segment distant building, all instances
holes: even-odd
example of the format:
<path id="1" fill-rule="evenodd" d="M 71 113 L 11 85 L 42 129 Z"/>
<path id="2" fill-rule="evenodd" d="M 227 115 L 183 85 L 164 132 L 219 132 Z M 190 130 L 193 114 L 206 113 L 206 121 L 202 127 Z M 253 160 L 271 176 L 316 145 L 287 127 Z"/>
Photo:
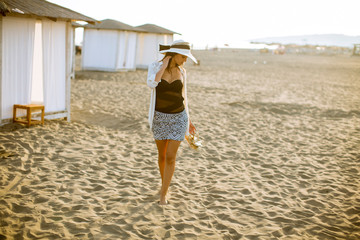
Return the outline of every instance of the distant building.
<path id="1" fill-rule="evenodd" d="M 88 70 L 114 71 L 135 70 L 136 68 L 136 57 L 137 29 L 124 23 L 110 19 L 106 19 L 94 25 L 90 24 L 84 25 L 84 33 L 82 51 L 82 70 Z"/>
<path id="2" fill-rule="evenodd" d="M 178 33 L 172 31 L 153 24 L 147 24 L 139 26 L 135 27 L 139 31 L 137 40 L 136 63 L 136 68 L 147 68 L 149 64 L 153 62 L 161 59 L 163 55 L 158 52 L 159 44 L 171 44 L 173 41 L 173 35 Z"/>
<path id="3" fill-rule="evenodd" d="M 0 88 L 1 92 L 0 99 L 0 124 L 11 121 L 13 114 L 13 104 L 21 104 L 40 103 L 45 105 L 45 118 L 66 118 L 70 121 L 70 92 L 71 78 L 74 72 L 74 53 L 75 49 L 74 38 L 74 29 L 70 23 L 75 20 L 84 21 L 94 24 L 96 20 L 78 13 L 71 10 L 43 0 L 2 0 L 0 3 Z"/>
<path id="4" fill-rule="evenodd" d="M 112 19 L 106 19 L 94 25 L 88 24 L 84 26 L 84 33 L 82 51 L 82 70 L 119 71 L 134 70 L 137 68 L 147 68 L 149 64 L 161 58 L 162 54 L 158 53 L 159 44 L 171 44 L 173 41 L 173 36 L 176 32 L 151 24 L 147 24 L 135 27 L 129 25 Z"/>

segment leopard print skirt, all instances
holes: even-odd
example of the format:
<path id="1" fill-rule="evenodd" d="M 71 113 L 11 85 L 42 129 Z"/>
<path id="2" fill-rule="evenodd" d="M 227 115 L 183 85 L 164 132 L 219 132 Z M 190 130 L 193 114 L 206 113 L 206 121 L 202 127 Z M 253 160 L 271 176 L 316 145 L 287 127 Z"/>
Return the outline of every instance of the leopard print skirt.
<path id="1" fill-rule="evenodd" d="M 156 111 L 155 112 L 154 116 L 152 129 L 155 140 L 164 140 L 169 139 L 179 141 L 184 141 L 186 131 L 188 126 L 188 119 L 187 115 L 186 110 L 181 111 L 183 112 L 173 114 L 169 114 Z"/>

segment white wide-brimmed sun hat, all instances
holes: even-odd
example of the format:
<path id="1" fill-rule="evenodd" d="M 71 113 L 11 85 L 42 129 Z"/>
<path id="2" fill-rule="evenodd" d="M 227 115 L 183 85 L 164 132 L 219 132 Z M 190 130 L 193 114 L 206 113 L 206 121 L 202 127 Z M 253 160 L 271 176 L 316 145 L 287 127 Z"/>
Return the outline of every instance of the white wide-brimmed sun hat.
<path id="1" fill-rule="evenodd" d="M 191 58 L 196 64 L 197 62 L 196 58 L 192 55 L 190 49 L 190 45 L 189 43 L 182 40 L 176 40 L 170 45 L 165 45 L 159 44 L 159 52 L 163 54 L 165 54 L 168 52 L 177 53 Z"/>

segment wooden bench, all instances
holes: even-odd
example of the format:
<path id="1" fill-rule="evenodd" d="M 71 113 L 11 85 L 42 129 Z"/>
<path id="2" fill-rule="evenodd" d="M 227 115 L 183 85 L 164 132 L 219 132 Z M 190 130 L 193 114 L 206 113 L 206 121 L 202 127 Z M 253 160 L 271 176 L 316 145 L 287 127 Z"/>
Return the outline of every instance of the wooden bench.
<path id="1" fill-rule="evenodd" d="M 15 104 L 13 107 L 13 122 L 16 123 L 21 123 L 25 124 L 29 127 L 30 125 L 37 124 L 44 124 L 44 118 L 45 112 L 44 105 L 31 104 L 25 105 Z M 16 116 L 16 113 L 17 109 L 25 109 L 27 112 L 26 116 L 26 120 L 18 120 Z M 34 110 L 41 110 L 41 121 L 31 119 L 31 115 Z"/>

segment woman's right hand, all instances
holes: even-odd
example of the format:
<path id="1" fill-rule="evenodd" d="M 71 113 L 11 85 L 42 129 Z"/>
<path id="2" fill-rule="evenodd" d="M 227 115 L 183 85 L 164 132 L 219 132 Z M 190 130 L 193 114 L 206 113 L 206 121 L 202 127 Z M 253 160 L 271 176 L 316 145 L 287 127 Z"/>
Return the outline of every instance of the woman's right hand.
<path id="1" fill-rule="evenodd" d="M 163 66 L 166 68 L 168 65 L 171 58 L 171 56 L 166 56 L 163 60 Z"/>
<path id="2" fill-rule="evenodd" d="M 168 65 L 171 58 L 171 56 L 166 56 L 162 61 L 163 64 L 162 65 L 160 69 L 156 74 L 155 79 L 155 80 L 158 84 L 161 80 L 163 74 Z"/>

